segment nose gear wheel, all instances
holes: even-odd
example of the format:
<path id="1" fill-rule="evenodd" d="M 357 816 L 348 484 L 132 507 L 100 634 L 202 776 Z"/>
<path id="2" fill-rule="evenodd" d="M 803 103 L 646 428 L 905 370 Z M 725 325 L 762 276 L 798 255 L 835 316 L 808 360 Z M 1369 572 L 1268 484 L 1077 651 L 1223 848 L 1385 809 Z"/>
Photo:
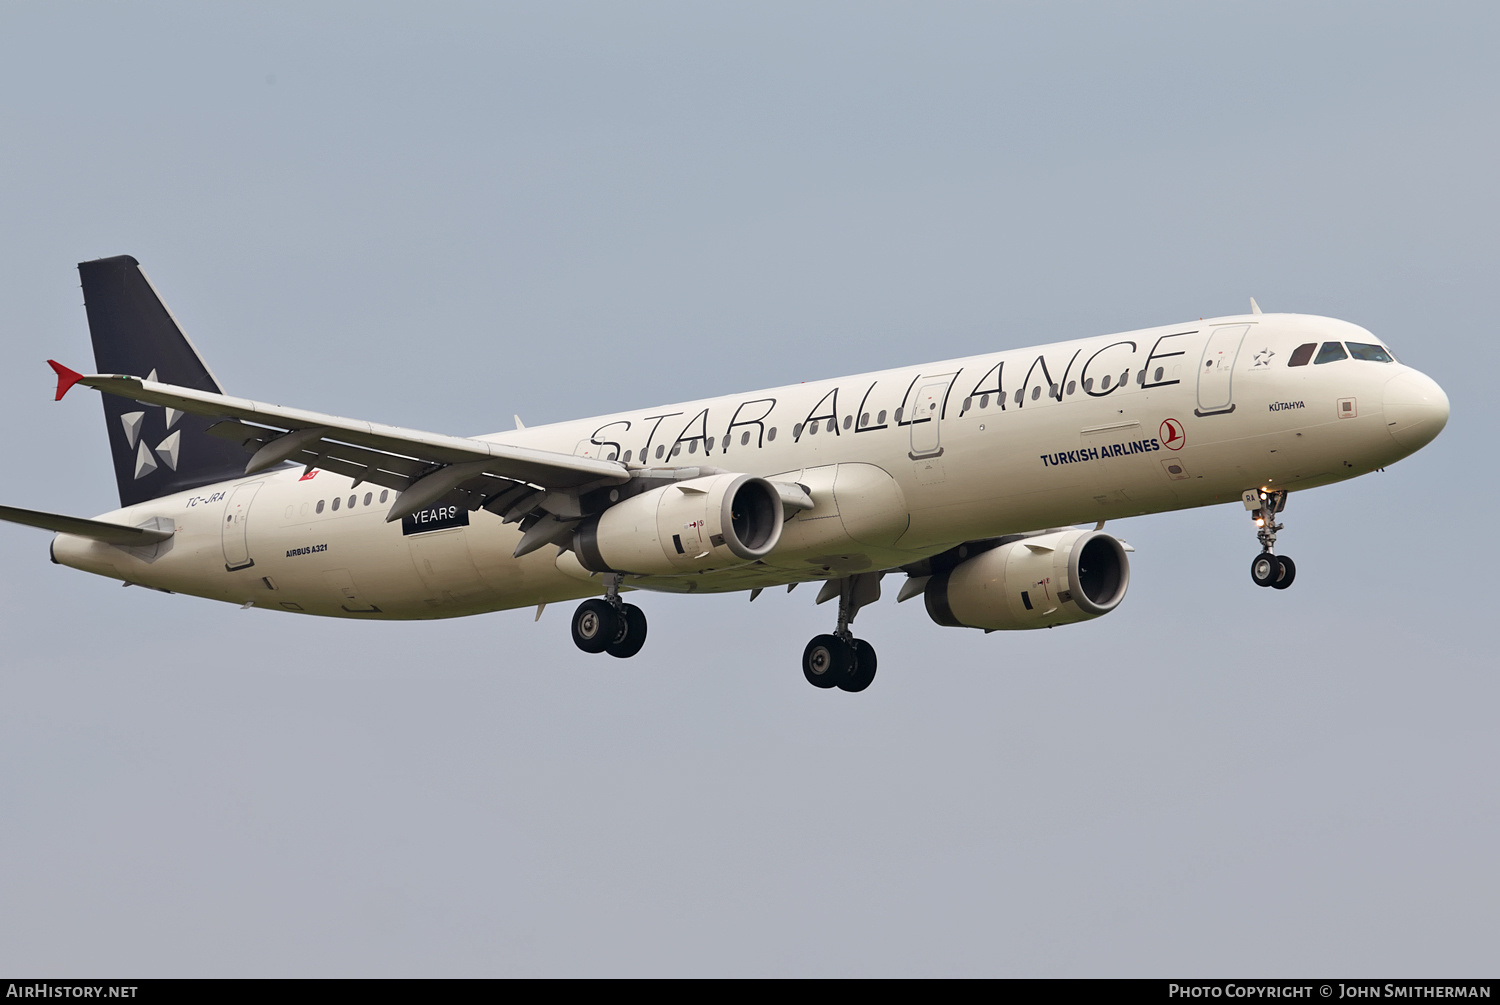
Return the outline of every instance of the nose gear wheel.
<path id="1" fill-rule="evenodd" d="M 1257 536 L 1263 551 L 1251 562 L 1251 580 L 1258 586 L 1284 590 L 1292 584 L 1296 571 L 1295 564 L 1289 557 L 1274 554 L 1278 531 L 1284 529 L 1284 525 L 1276 522 L 1276 515 L 1284 509 L 1287 495 L 1285 490 L 1248 490 L 1244 495 L 1244 501 L 1257 527 Z"/>

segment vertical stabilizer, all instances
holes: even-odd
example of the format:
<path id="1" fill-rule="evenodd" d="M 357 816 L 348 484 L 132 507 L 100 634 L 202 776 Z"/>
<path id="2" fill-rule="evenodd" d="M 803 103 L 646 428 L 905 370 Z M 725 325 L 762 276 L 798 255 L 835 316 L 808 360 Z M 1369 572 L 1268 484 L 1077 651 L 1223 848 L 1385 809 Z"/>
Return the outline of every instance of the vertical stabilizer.
<path id="1" fill-rule="evenodd" d="M 98 373 L 126 374 L 203 391 L 222 393 L 220 386 L 155 291 L 134 257 L 120 256 L 78 264 Z M 248 458 L 241 446 L 207 434 L 211 420 L 106 394 L 101 396 L 122 505 L 131 505 L 164 495 L 240 476 Z"/>

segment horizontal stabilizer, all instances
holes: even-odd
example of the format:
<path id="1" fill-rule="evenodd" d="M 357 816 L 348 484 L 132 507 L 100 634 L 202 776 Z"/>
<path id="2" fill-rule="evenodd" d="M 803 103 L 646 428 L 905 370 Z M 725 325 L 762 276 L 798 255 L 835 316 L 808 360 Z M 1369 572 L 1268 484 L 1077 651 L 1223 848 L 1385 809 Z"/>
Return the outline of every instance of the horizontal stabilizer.
<path id="1" fill-rule="evenodd" d="M 160 542 L 174 536 L 172 531 L 133 527 L 80 518 L 4 506 L 0 506 L 0 519 L 37 528 L 89 538 L 115 545 L 139 547 Z"/>

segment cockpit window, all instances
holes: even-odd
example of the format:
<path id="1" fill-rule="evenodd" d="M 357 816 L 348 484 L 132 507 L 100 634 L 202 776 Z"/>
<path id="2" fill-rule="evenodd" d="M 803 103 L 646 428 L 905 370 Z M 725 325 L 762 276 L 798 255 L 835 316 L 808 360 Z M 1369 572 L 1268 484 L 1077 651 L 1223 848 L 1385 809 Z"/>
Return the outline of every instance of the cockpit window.
<path id="1" fill-rule="evenodd" d="M 1347 354 L 1342 344 L 1338 342 L 1324 342 L 1317 354 L 1313 364 L 1322 364 L 1347 359 Z"/>
<path id="2" fill-rule="evenodd" d="M 1308 364 L 1314 351 L 1317 347 L 1317 343 L 1308 343 L 1299 346 L 1293 351 L 1287 365 L 1291 367 L 1302 366 Z"/>
<path id="3" fill-rule="evenodd" d="M 1379 345 L 1351 342 L 1346 344 L 1351 356 L 1357 360 L 1384 362 L 1394 362 L 1393 358 L 1385 348 Z"/>

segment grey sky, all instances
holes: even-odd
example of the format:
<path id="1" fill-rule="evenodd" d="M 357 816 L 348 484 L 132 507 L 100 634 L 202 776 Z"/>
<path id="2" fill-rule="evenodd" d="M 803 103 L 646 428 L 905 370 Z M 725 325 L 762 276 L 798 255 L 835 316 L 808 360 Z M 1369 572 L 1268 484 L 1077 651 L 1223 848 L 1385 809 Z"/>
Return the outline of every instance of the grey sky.
<path id="1" fill-rule="evenodd" d="M 0 325 L 5 455 L 0 503 L 91 515 L 116 505 L 99 409 L 84 393 L 53 405 L 46 358 L 91 364 L 75 262 L 135 254 L 232 393 L 437 431 L 469 434 L 665 401 L 1241 311 L 1253 294 L 1265 309 L 1336 315 L 1367 326 L 1446 388 L 1454 411 L 1440 439 L 1386 473 L 1292 497 L 1281 545 L 1299 564 L 1293 591 L 1257 591 L 1246 574 L 1255 539 L 1244 511 L 1228 506 L 1110 525 L 1135 546 L 1130 596 L 1111 617 L 1053 632 L 993 634 L 939 628 L 891 589 L 856 625 L 880 649 L 881 676 L 863 695 L 814 692 L 797 672 L 802 645 L 833 622 L 810 588 L 758 599 L 646 597 L 651 641 L 628 665 L 580 655 L 569 643 L 565 608 L 415 625 L 323 622 L 131 589 L 47 564 L 45 533 L 0 525 L 0 971 L 33 974 L 1423 975 L 1492 973 L 1500 959 L 1500 748 L 1489 570 L 1497 565 L 1493 417 L 1497 82 L 1493 5 L 320 5 L 9 5 L 0 6 Z"/>

